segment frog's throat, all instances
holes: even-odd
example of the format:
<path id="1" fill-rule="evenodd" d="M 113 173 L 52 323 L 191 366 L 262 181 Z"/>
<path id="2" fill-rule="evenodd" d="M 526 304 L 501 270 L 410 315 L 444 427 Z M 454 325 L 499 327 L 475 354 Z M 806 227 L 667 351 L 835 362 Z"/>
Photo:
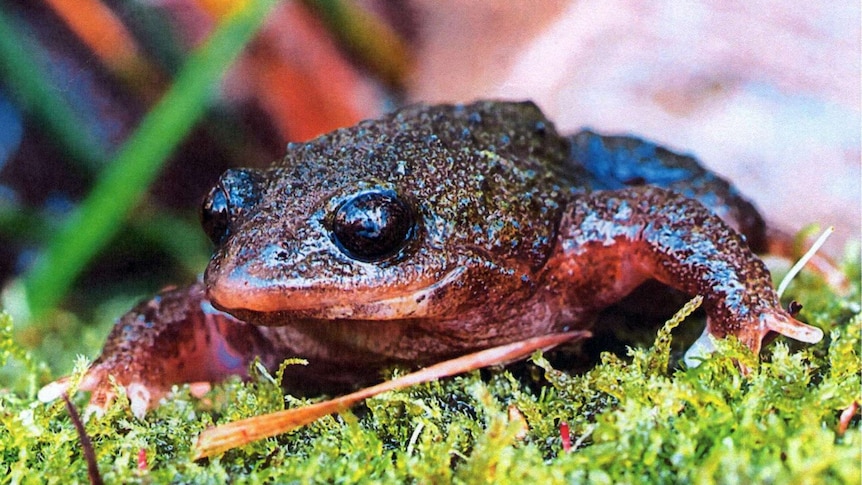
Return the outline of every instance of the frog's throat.
<path id="1" fill-rule="evenodd" d="M 324 298 L 316 299 L 307 297 L 315 291 L 311 289 L 300 289 L 288 291 L 276 291 L 266 290 L 262 292 L 251 290 L 241 291 L 242 283 L 232 283 L 208 285 L 208 296 L 217 307 L 228 312 L 237 311 L 249 311 L 263 313 L 295 313 L 297 317 L 331 320 L 336 319 L 367 320 L 393 320 L 419 318 L 439 315 L 441 311 L 458 304 L 449 294 L 452 289 L 468 270 L 461 265 L 447 272 L 443 277 L 426 286 L 408 290 L 399 295 L 391 296 L 391 291 L 385 298 L 375 299 L 372 293 L 368 301 L 363 301 L 364 292 L 347 290 L 335 301 L 328 301 Z M 297 301 L 306 302 L 314 300 L 313 306 L 308 304 L 296 305 Z M 296 298 L 299 294 L 303 294 L 302 298 Z M 255 287 L 251 284 L 245 287 Z"/>

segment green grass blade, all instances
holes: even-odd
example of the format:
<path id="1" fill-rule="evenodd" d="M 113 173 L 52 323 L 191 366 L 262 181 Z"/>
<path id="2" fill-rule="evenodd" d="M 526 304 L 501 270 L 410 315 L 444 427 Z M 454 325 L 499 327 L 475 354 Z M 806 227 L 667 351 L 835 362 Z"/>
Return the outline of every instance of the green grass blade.
<path id="1" fill-rule="evenodd" d="M 156 176 L 162 164 L 206 110 L 217 82 L 256 32 L 277 0 L 255 0 L 248 2 L 245 8 L 221 23 L 206 42 L 191 55 L 169 91 L 142 121 L 140 125 L 119 151 L 115 159 L 100 175 L 91 192 L 52 240 L 23 279 L 31 314 L 35 317 L 42 315 L 57 304 L 86 264 L 113 236 L 130 210 L 134 208 Z"/>

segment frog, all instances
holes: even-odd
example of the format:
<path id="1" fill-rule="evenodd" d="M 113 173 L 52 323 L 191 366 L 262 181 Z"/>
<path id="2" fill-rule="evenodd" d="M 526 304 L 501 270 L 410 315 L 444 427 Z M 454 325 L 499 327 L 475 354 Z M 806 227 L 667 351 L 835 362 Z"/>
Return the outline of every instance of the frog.
<path id="1" fill-rule="evenodd" d="M 384 368 L 425 366 L 471 352 L 552 333 L 591 328 L 599 314 L 649 280 L 691 296 L 702 295 L 706 317 L 704 339 L 736 338 L 756 354 L 769 336 L 782 335 L 811 344 L 821 340 L 822 330 L 798 321 L 779 301 L 766 266 L 756 255 L 767 247 L 767 225 L 752 204 L 726 180 L 702 167 L 697 159 L 630 135 L 602 135 L 588 129 L 562 136 L 534 103 L 527 101 L 478 101 L 471 104 L 413 105 L 301 143 L 288 143 L 285 156 L 265 169 L 230 168 L 203 200 L 200 222 L 216 248 L 202 279 L 186 287 L 166 289 L 118 319 L 100 354 L 81 380 L 80 389 L 91 392 L 91 406 L 102 409 L 115 397 L 114 383 L 125 388 L 135 414 L 142 415 L 179 382 L 216 382 L 232 375 L 247 376 L 253 361 L 275 370 L 287 358 L 304 358 L 306 366 L 286 366 L 283 386 L 300 394 L 333 392 L 381 380 Z M 39 397 L 48 400 L 69 389 L 68 378 L 44 387 Z"/>

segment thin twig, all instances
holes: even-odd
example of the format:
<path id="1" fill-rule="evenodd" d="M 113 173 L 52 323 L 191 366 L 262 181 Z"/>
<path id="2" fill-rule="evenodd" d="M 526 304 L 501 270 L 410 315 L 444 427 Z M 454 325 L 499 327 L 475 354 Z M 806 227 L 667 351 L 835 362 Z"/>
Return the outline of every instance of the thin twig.
<path id="1" fill-rule="evenodd" d="M 89 478 L 92 485 L 101 485 L 104 483 L 99 471 L 92 442 L 87 434 L 79 414 L 69 398 L 67 393 L 63 392 L 62 397 L 65 403 L 67 410 L 79 436 L 87 465 Z"/>
<path id="2" fill-rule="evenodd" d="M 834 226 L 829 226 L 810 248 L 791 268 L 787 274 L 782 280 L 778 287 L 777 292 L 778 296 L 780 297 L 789 285 L 793 278 L 795 277 L 826 241 L 830 235 L 834 232 Z"/>

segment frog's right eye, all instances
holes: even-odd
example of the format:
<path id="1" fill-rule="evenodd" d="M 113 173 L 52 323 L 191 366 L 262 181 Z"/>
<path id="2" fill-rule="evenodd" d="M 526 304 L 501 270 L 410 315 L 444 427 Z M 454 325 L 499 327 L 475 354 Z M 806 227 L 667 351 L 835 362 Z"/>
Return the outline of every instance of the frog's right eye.
<path id="1" fill-rule="evenodd" d="M 359 261 L 370 262 L 381 261 L 395 255 L 405 247 L 415 233 L 415 216 L 409 204 L 390 191 L 372 191 L 359 194 L 341 204 L 332 217 L 330 222 L 333 240 L 338 248 L 348 256 Z"/>
<path id="2" fill-rule="evenodd" d="M 204 230 L 214 244 L 220 245 L 232 232 L 238 216 L 258 202 L 260 198 L 260 189 L 263 179 L 263 174 L 257 170 L 245 169 L 233 169 L 225 172 L 221 177 L 218 183 L 209 193 L 203 201 L 200 212 L 201 223 Z"/>

